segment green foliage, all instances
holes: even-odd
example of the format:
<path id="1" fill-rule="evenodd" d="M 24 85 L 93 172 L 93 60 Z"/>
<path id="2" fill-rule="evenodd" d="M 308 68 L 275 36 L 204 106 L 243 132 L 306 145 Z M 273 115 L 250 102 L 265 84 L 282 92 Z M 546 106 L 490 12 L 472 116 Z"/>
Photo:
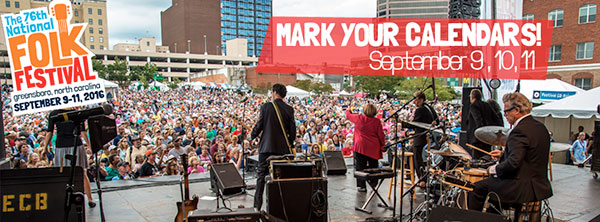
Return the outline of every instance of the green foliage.
<path id="1" fill-rule="evenodd" d="M 431 84 L 431 78 L 424 78 L 420 77 L 418 78 L 414 78 L 409 80 L 405 80 L 401 82 L 399 86 L 395 87 L 398 97 L 404 99 L 409 99 L 413 97 L 414 92 L 418 91 L 423 89 Z M 451 87 L 445 85 L 444 81 L 440 77 L 435 79 L 436 92 L 439 101 L 445 101 L 452 100 L 461 96 Z M 428 100 L 433 100 L 433 90 L 429 89 L 425 91 Z"/>
<path id="2" fill-rule="evenodd" d="M 100 60 L 93 58 L 92 60 L 93 70 L 97 72 L 99 78 L 106 79 L 107 73 L 107 67 L 103 64 L 102 60 Z"/>
<path id="3" fill-rule="evenodd" d="M 138 66 L 130 67 L 130 71 L 129 76 L 130 81 L 140 81 L 144 86 L 146 89 L 149 85 L 149 81 L 154 78 L 155 74 L 157 70 L 157 66 L 151 63 L 147 63 L 143 66 Z"/>
<path id="4" fill-rule="evenodd" d="M 395 93 L 395 89 L 406 77 L 384 76 L 357 76 L 354 77 L 356 88 L 357 90 L 362 91 L 367 93 L 371 96 L 375 96 L 383 92 Z"/>
<path id="5" fill-rule="evenodd" d="M 310 80 L 299 80 L 292 86 L 294 86 L 303 90 L 307 91 L 311 91 L 311 86 L 312 84 Z"/>
<path id="6" fill-rule="evenodd" d="M 316 94 L 319 95 L 326 93 L 329 94 L 334 90 L 332 86 L 331 85 L 327 83 L 316 82 L 312 84 L 311 85 L 311 91 Z"/>
<path id="7" fill-rule="evenodd" d="M 177 85 L 183 81 L 178 78 L 179 77 L 175 77 L 171 79 L 173 80 L 169 82 L 168 85 L 169 88 L 174 89 L 178 88 L 179 85 Z"/>
<path id="8" fill-rule="evenodd" d="M 106 66 L 107 74 L 106 76 L 108 80 L 115 81 L 116 81 L 119 86 L 121 87 L 125 87 L 128 85 L 128 81 L 129 79 L 127 75 L 127 62 L 126 60 L 122 60 L 117 57 L 115 57 L 115 62 Z"/>

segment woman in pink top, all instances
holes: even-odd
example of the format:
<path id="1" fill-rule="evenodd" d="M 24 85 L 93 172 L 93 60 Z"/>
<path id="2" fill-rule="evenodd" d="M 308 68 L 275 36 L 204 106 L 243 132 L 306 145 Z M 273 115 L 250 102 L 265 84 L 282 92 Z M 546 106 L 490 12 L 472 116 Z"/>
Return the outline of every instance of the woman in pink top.
<path id="1" fill-rule="evenodd" d="M 200 173 L 204 172 L 204 167 L 201 165 L 200 164 L 199 160 L 197 156 L 193 156 L 188 160 L 189 162 L 189 166 L 187 170 L 188 174 L 196 173 Z"/>
<path id="2" fill-rule="evenodd" d="M 370 168 L 378 168 L 378 160 L 382 158 L 383 147 L 385 143 L 383 128 L 380 119 L 375 118 L 377 111 L 376 107 L 372 104 L 366 104 L 363 108 L 364 115 L 360 114 L 352 114 L 350 110 L 346 110 L 346 118 L 350 121 L 355 124 L 353 140 L 354 151 L 355 169 L 359 171 Z M 366 184 L 364 180 L 357 179 L 357 183 L 358 191 L 362 192 L 366 192 Z M 377 181 L 369 181 L 369 183 L 374 183 Z"/>

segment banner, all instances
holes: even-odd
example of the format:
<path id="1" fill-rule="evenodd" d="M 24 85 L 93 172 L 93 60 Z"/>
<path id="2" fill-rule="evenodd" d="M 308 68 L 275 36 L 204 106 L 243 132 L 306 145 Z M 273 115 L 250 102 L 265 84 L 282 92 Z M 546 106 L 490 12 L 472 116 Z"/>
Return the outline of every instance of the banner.
<path id="1" fill-rule="evenodd" d="M 56 0 L 51 2 L 48 8 L 40 8 L 25 10 L 17 14 L 2 14 L 2 21 L 10 63 L 13 83 L 13 91 L 10 96 L 14 115 L 18 115 L 105 102 L 106 101 L 104 84 L 92 70 L 91 58 L 95 55 L 79 41 L 87 25 L 83 23 L 77 24 L 69 24 L 73 14 L 70 0 Z"/>
<path id="2" fill-rule="evenodd" d="M 548 61 L 548 52 L 551 40 L 552 28 L 550 21 L 546 20 L 525 21 L 521 20 L 483 20 L 425 19 L 357 18 L 318 18 L 296 17 L 272 17 L 258 63 L 257 72 L 272 73 L 309 73 L 392 76 L 422 76 L 497 79 L 545 79 Z"/>

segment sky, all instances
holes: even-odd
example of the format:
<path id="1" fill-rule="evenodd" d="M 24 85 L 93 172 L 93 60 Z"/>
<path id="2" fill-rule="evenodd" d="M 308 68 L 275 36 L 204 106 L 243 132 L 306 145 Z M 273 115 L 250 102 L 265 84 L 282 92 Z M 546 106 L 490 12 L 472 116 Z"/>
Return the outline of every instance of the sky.
<path id="1" fill-rule="evenodd" d="M 109 46 L 111 47 L 118 43 L 137 43 L 137 40 L 142 37 L 156 37 L 157 44 L 161 44 L 161 28 L 160 13 L 168 8 L 171 4 L 171 0 L 113 0 L 107 1 Z M 376 0 L 273 0 L 273 16 L 298 16 L 321 17 L 374 17 L 376 13 Z"/>

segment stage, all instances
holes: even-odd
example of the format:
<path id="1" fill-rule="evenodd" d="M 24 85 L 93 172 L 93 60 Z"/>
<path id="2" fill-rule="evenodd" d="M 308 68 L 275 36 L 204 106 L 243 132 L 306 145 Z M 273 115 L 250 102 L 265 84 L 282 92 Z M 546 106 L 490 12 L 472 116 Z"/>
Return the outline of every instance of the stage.
<path id="1" fill-rule="evenodd" d="M 103 190 L 104 210 L 107 221 L 173 221 L 177 211 L 175 203 L 181 200 L 179 184 L 179 176 L 163 176 L 165 177 L 148 178 L 126 181 L 110 181 L 102 183 Z M 554 179 L 552 183 L 554 195 L 549 201 L 554 214 L 555 221 L 589 221 L 600 214 L 600 180 L 594 180 L 588 168 L 582 168 L 559 164 L 553 164 L 553 171 Z M 368 208 L 373 211 L 372 215 L 357 211 L 353 208 L 362 204 L 368 196 L 370 189 L 364 194 L 356 191 L 352 165 L 348 171 L 346 175 L 328 176 L 328 193 L 329 221 L 362 221 L 369 217 L 378 217 L 391 216 L 393 212 L 376 206 L 379 201 L 375 198 Z M 209 189 L 208 173 L 190 175 L 190 193 L 203 197 L 212 197 L 216 196 Z M 252 207 L 254 190 L 249 190 L 247 194 L 236 196 L 230 198 L 230 207 L 236 208 L 240 205 L 247 207 Z M 99 206 L 95 208 L 86 209 L 87 221 L 100 221 Z M 198 209 L 216 209 L 216 200 L 199 200 Z M 386 199 L 389 183 L 388 178 L 378 192 Z M 409 197 L 404 199 L 404 213 L 409 213 Z M 416 195 L 415 208 L 423 199 L 423 195 Z M 251 175 L 247 175 L 249 184 L 255 184 L 255 180 Z M 92 184 L 92 190 L 96 191 L 95 184 Z M 94 197 L 97 201 L 97 196 L 95 192 Z M 266 209 L 265 203 L 262 210 Z M 417 192 L 423 192 L 419 188 Z M 386 200 L 391 204 L 391 200 Z"/>

